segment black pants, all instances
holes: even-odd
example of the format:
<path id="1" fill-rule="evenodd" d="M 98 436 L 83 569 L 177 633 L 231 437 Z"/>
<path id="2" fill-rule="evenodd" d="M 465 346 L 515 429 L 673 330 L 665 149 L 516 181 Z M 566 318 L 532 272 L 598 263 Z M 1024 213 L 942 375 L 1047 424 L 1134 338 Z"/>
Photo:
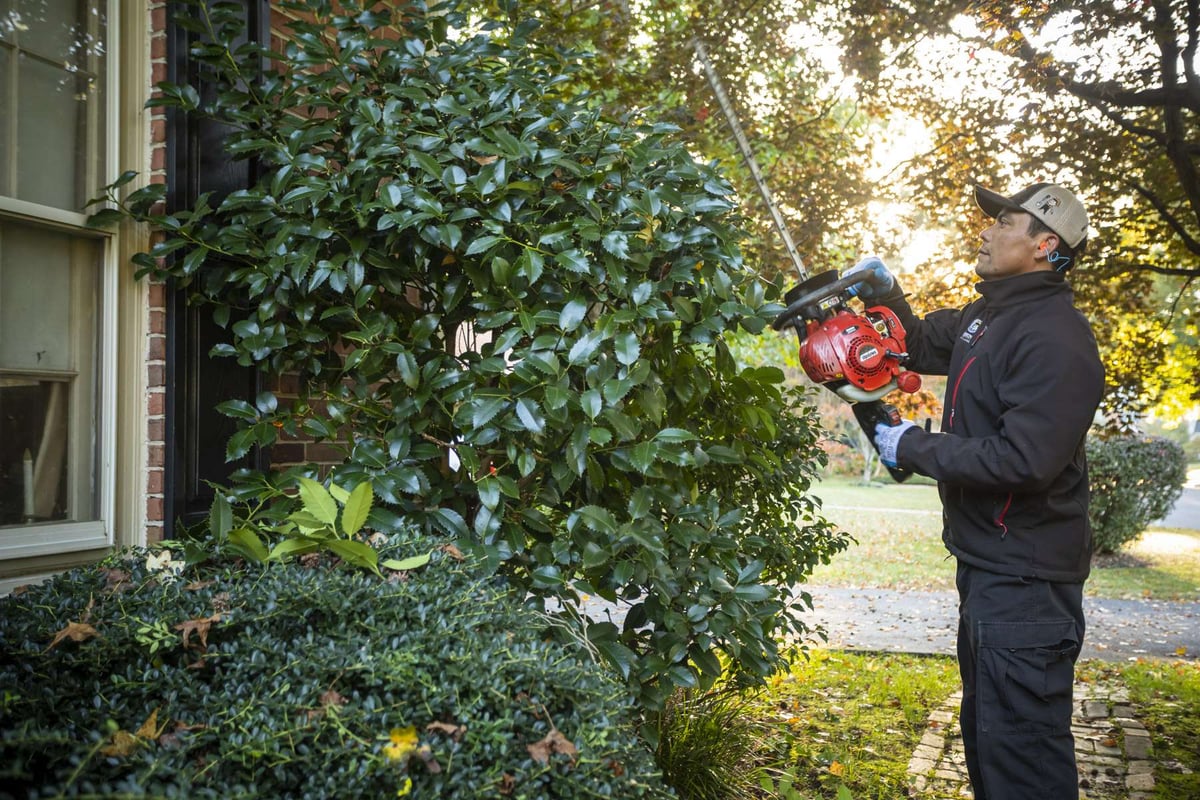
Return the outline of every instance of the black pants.
<path id="1" fill-rule="evenodd" d="M 1050 582 L 995 574 L 959 562 L 957 573 L 960 608 L 957 648 L 963 691 L 960 718 L 968 770 L 975 800 L 1077 800 L 1078 776 L 1071 725 L 1074 665 L 1082 645 L 1085 627 L 1082 605 L 1082 584 Z"/>

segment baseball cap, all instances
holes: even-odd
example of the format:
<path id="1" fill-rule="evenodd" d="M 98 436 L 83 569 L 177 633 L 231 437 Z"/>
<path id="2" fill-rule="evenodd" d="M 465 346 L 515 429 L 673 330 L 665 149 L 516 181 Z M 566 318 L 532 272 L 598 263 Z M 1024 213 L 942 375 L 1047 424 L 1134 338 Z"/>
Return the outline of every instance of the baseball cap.
<path id="1" fill-rule="evenodd" d="M 1036 183 L 1007 198 L 976 183 L 974 189 L 975 199 L 978 205 L 988 216 L 995 218 L 1004 208 L 1027 213 L 1035 217 L 1060 236 L 1065 244 L 1074 250 L 1088 237 L 1088 220 L 1087 213 L 1082 203 L 1074 193 L 1056 184 Z"/>

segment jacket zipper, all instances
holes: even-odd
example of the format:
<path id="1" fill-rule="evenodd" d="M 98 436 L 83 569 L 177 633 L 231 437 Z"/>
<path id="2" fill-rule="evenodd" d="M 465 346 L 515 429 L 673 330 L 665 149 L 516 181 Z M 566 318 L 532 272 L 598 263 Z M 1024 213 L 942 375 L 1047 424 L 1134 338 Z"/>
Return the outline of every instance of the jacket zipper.
<path id="1" fill-rule="evenodd" d="M 960 386 L 966 372 L 978 356 L 972 356 L 964 364 L 955 382 L 951 397 L 951 403 L 949 420 L 948 425 L 948 431 L 953 429 L 957 406 L 957 399 Z"/>
<path id="2" fill-rule="evenodd" d="M 994 521 L 997 526 L 1001 528 L 1001 537 L 1002 541 L 1007 536 L 1008 530 L 1007 526 L 1004 520 L 1007 513 L 1011 506 L 1014 495 L 1010 492 L 1006 496 L 1004 504 Z"/>
<path id="3" fill-rule="evenodd" d="M 964 364 L 955 382 L 951 397 L 951 404 L 948 430 L 953 430 L 954 423 L 957 406 L 957 400 L 960 387 L 966 372 L 978 356 L 971 356 Z M 1005 521 L 1005 517 L 1012 504 L 1013 496 L 1011 492 L 1006 495 L 1003 507 L 993 521 L 1001 530 L 1001 539 L 1006 538 L 1008 531 Z"/>

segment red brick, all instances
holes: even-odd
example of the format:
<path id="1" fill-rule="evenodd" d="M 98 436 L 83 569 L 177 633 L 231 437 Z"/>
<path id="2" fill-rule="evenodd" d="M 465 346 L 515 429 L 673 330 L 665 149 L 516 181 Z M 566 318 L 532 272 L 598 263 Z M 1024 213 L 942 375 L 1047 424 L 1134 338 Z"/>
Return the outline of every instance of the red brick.
<path id="1" fill-rule="evenodd" d="M 151 497 L 147 499 L 147 519 L 159 521 L 163 519 L 164 515 L 164 500 L 160 497 Z"/>
<path id="2" fill-rule="evenodd" d="M 164 310 L 155 309 L 150 311 L 149 318 L 149 327 L 150 333 L 162 335 L 166 333 L 166 319 Z"/>
<path id="3" fill-rule="evenodd" d="M 341 464 L 345 459 L 345 454 L 343 449 L 332 444 L 321 443 L 323 444 L 310 444 L 306 446 L 307 461 L 311 462 L 327 464 Z"/>
<path id="4" fill-rule="evenodd" d="M 166 353 L 166 340 L 164 336 L 153 336 L 149 338 L 148 358 L 151 360 L 161 360 L 165 359 Z"/>
<path id="5" fill-rule="evenodd" d="M 165 427 L 165 420 L 162 418 L 148 420 L 147 429 L 147 437 L 149 441 L 156 442 L 164 441 Z"/>
<path id="6" fill-rule="evenodd" d="M 165 447 L 160 443 L 149 444 L 147 458 L 147 465 L 152 468 L 160 468 L 164 466 L 165 460 Z"/>
<path id="7" fill-rule="evenodd" d="M 149 297 L 148 301 L 150 306 L 161 308 L 165 307 L 166 295 L 166 285 L 161 282 L 155 282 L 150 285 L 149 290 Z"/>
<path id="8" fill-rule="evenodd" d="M 165 386 L 165 368 L 161 365 L 149 365 L 147 368 L 147 384 L 148 388 L 157 388 Z"/>
<path id="9" fill-rule="evenodd" d="M 163 470 L 151 470 L 148 474 L 147 486 L 146 489 L 148 494 L 162 494 L 164 486 L 164 474 Z"/>
<path id="10" fill-rule="evenodd" d="M 304 443 L 278 443 L 272 446 L 270 453 L 271 454 L 272 466 L 279 467 L 287 465 L 304 463 L 305 459 L 306 448 Z"/>
<path id="11" fill-rule="evenodd" d="M 165 393 L 160 391 L 158 392 L 152 392 L 148 394 L 147 405 L 147 413 L 152 416 L 159 416 L 165 414 Z"/>

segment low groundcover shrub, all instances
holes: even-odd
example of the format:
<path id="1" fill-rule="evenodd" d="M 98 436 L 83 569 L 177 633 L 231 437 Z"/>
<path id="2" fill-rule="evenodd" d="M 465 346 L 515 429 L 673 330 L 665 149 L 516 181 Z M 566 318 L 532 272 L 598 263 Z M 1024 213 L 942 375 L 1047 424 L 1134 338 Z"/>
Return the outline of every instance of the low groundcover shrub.
<path id="1" fill-rule="evenodd" d="M 161 553 L 132 550 L 0 600 L 0 797 L 88 796 L 221 798 L 494 797 L 498 798 L 653 797 L 667 795 L 647 750 L 631 727 L 627 691 L 602 669 L 544 636 L 544 625 L 450 550 L 434 550 L 430 563 L 418 572 L 392 573 L 385 580 L 322 555 L 268 567 L 228 561 L 181 567 Z M 391 538 L 380 555 L 426 552 L 437 544 Z"/>

